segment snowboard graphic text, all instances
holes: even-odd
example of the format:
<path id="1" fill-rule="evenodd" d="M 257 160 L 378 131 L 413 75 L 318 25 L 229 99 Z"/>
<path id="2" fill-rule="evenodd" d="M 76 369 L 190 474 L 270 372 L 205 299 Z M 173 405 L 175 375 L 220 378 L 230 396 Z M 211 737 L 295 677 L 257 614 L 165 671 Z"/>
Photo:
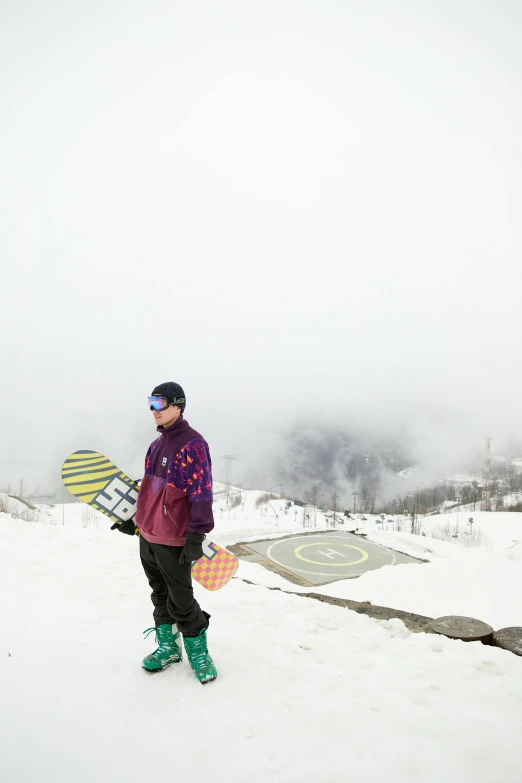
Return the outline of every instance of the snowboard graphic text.
<path id="1" fill-rule="evenodd" d="M 138 492 L 134 489 L 126 484 L 119 477 L 115 477 L 103 491 L 98 494 L 97 499 L 98 504 L 117 517 L 126 521 L 132 518 L 135 515 Z"/>

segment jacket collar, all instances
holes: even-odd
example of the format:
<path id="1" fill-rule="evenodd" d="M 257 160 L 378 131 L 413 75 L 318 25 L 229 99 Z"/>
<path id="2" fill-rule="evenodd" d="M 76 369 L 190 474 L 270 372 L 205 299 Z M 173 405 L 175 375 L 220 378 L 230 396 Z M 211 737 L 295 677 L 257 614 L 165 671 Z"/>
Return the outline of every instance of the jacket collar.
<path id="1" fill-rule="evenodd" d="M 168 438 L 177 435 L 182 432 L 189 427 L 188 423 L 181 415 L 173 424 L 168 427 L 162 427 L 161 425 L 156 428 L 158 432 Z"/>

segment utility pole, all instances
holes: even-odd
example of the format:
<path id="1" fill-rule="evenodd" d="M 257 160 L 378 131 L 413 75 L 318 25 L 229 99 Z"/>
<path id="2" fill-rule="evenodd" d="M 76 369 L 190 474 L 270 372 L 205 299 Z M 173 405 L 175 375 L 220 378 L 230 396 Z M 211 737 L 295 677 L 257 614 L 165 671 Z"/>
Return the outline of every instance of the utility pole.
<path id="1" fill-rule="evenodd" d="M 335 529 L 336 521 L 336 511 L 337 501 L 338 495 L 335 487 L 334 486 L 333 495 L 333 526 Z"/>
<path id="2" fill-rule="evenodd" d="M 354 498 L 353 507 L 353 512 L 355 515 L 356 509 L 356 500 L 359 493 L 356 491 L 355 491 L 350 494 L 352 494 Z"/>
<path id="3" fill-rule="evenodd" d="M 416 490 L 415 500 L 414 505 L 412 502 L 412 520 L 411 533 L 414 534 L 416 533 L 416 522 L 418 510 L 418 487 Z"/>
<path id="4" fill-rule="evenodd" d="M 484 462 L 483 477 L 483 483 L 481 509 L 483 511 L 491 511 L 490 484 L 491 486 L 491 445 L 492 437 L 486 437 L 486 446 Z"/>
<path id="5" fill-rule="evenodd" d="M 456 495 L 457 509 L 456 533 L 456 537 L 458 537 L 459 529 L 459 504 L 462 499 L 462 497 L 460 494 L 460 489 L 458 495 Z"/>
<path id="6" fill-rule="evenodd" d="M 314 492 L 314 527 L 317 527 L 317 502 L 318 498 L 320 498 L 323 493 L 321 492 L 317 492 L 317 488 Z"/>

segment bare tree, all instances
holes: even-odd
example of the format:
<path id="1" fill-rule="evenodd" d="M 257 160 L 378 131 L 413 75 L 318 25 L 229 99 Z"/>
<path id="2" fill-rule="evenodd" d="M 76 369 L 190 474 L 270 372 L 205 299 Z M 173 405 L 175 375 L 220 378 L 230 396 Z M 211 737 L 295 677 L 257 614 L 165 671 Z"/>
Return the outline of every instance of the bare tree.
<path id="1" fill-rule="evenodd" d="M 26 483 L 23 477 L 19 481 L 18 493 L 18 497 L 23 498 L 25 497 L 26 489 Z"/>

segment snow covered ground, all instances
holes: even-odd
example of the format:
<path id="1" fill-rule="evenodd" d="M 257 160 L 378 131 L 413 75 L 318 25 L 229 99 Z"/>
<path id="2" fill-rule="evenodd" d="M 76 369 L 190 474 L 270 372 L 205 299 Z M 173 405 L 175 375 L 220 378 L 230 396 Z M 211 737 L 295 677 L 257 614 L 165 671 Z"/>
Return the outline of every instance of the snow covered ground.
<path id="1" fill-rule="evenodd" d="M 512 547 L 517 544 L 522 544 L 522 512 L 488 512 L 474 511 L 470 508 L 465 509 L 461 507 L 445 514 L 425 516 L 422 521 L 422 532 L 429 536 L 438 535 L 441 531 L 445 533 L 449 529 L 452 537 L 456 535 L 460 542 L 466 546 L 488 552 L 504 550 Z M 470 525 L 469 519 L 474 520 Z"/>
<path id="2" fill-rule="evenodd" d="M 522 513 L 476 512 L 470 537 L 469 515 L 461 516 L 458 523 L 455 513 L 423 517 L 421 529 L 425 536 L 393 531 L 391 523 L 377 524 L 374 518 L 368 518 L 359 528 L 371 541 L 429 562 L 424 564 L 390 566 L 366 573 L 356 580 L 343 581 L 321 588 L 316 592 L 387 606 L 433 617 L 454 614 L 474 617 L 490 624 L 496 629 L 513 625 L 522 627 L 522 542 Z M 434 535 L 443 535 L 447 540 L 430 537 Z"/>
<path id="3" fill-rule="evenodd" d="M 492 512 L 475 512 L 473 526 L 468 525 L 469 515 L 452 513 L 423 517 L 421 524 L 422 536 L 403 532 L 411 528 L 411 522 L 404 517 L 377 522 L 378 516 L 357 514 L 354 522 L 337 514 L 336 529 L 356 530 L 372 541 L 428 562 L 417 565 L 392 565 L 368 572 L 357 579 L 340 581 L 313 590 L 317 593 L 371 603 L 434 617 L 452 614 L 471 616 L 489 623 L 497 630 L 503 627 L 522 624 L 522 540 L 522 513 Z M 332 514 L 309 506 L 296 506 L 275 495 L 267 500 L 268 492 L 232 489 L 232 503 L 226 503 L 225 487 L 217 483 L 214 507 L 216 527 L 212 537 L 224 547 L 239 541 L 246 542 L 308 532 L 332 530 Z M 104 534 L 109 526 L 106 517 L 81 503 L 72 503 L 65 506 L 46 507 L 38 517 L 39 521 L 84 532 L 96 530 Z M 309 588 L 300 588 L 259 565 L 241 561 L 238 576 L 265 586 L 271 586 L 294 592 L 308 592 Z M 23 516 L 27 509 L 21 506 Z"/>
<path id="4" fill-rule="evenodd" d="M 479 548 L 469 548 L 458 543 L 389 530 L 384 532 L 378 528 L 359 528 L 371 541 L 428 562 L 416 564 L 387 566 L 366 572 L 357 579 L 341 580 L 325 586 L 312 588 L 315 593 L 359 601 L 369 601 L 373 604 L 433 617 L 455 614 L 474 617 L 490 624 L 496 630 L 509 626 L 522 626 L 522 562 L 515 553 L 517 548 L 498 549 L 489 553 Z M 289 584 L 282 576 L 266 571 L 261 565 L 241 562 L 238 575 L 253 581 L 298 593 L 309 592 L 310 588 L 302 588 Z M 512 526 L 522 528 L 522 514 L 507 513 L 499 516 L 513 517 L 518 516 L 520 520 L 506 520 L 497 531 L 499 542 L 511 541 Z"/>
<path id="5" fill-rule="evenodd" d="M 220 674 L 216 682 L 203 687 L 195 680 L 186 662 L 157 675 L 148 675 L 140 667 L 142 657 L 152 649 L 151 638 L 144 642 L 140 632 L 152 623 L 149 589 L 139 563 L 136 539 L 109 531 L 106 519 L 83 524 L 80 505 L 65 507 L 65 526 L 61 508 L 33 523 L 0 514 L 0 687 L 3 708 L 0 714 L 0 780 L 4 783 L 101 783 L 178 778 L 202 781 L 303 783 L 386 780 L 399 782 L 520 783 L 522 772 L 519 744 L 522 728 L 522 659 L 497 648 L 449 641 L 441 637 L 409 633 L 399 620 L 383 622 L 299 596 L 266 590 L 262 583 L 280 578 L 251 563 L 242 563 L 238 573 L 261 584 L 249 585 L 237 578 L 217 594 L 195 587 L 199 599 L 212 618 L 208 641 Z M 244 515 L 245 535 L 258 527 L 272 533 L 285 529 L 284 513 L 262 517 L 253 500 L 254 516 Z M 425 565 L 379 569 L 397 591 L 411 570 L 428 572 L 438 561 Z M 217 497 L 217 541 L 239 528 L 240 516 L 221 511 Z M 337 584 L 337 589 L 363 584 L 363 578 Z M 440 557 L 445 565 L 456 560 Z"/>
<path id="6" fill-rule="evenodd" d="M 397 539 L 399 535 L 402 539 L 415 538 L 402 534 L 395 534 L 395 541 L 390 541 L 391 536 L 382 535 L 375 537 L 376 541 L 417 557 L 429 556 L 427 549 L 432 547 L 431 557 L 435 552 L 437 559 L 427 564 L 409 565 L 410 571 L 406 572 L 404 565 L 389 566 L 365 573 L 358 580 L 347 580 L 320 588 L 315 592 L 360 601 L 370 601 L 375 605 L 386 606 L 432 617 L 440 617 L 446 615 L 461 615 L 476 618 L 488 623 L 496 630 L 510 626 L 522 626 L 522 563 L 465 550 L 458 557 L 450 557 L 444 550 L 453 545 L 425 538 L 425 549 L 407 540 L 403 546 Z"/>
<path id="7" fill-rule="evenodd" d="M 511 625 L 522 626 L 522 513 L 492 512 L 476 512 L 470 515 L 451 513 L 423 517 L 421 526 L 422 536 L 394 530 L 393 521 L 377 522 L 377 515 L 356 515 L 355 522 L 338 515 L 336 528 L 359 531 L 372 541 L 428 562 L 417 565 L 392 565 L 368 572 L 357 579 L 339 581 L 324 587 L 314 588 L 314 592 L 341 598 L 363 601 L 434 617 L 453 614 L 475 617 L 491 624 L 496 630 Z M 265 514 L 266 528 L 254 527 L 260 514 L 254 510 L 256 496 L 248 491 L 242 508 L 216 513 L 216 541 L 225 544 L 274 537 L 288 532 L 303 533 L 303 528 L 294 524 L 295 507 L 284 514 L 284 501 L 277 500 L 270 503 L 279 512 L 277 522 L 273 515 Z M 238 574 L 258 583 L 296 592 L 307 592 L 310 588 L 300 588 L 290 584 L 283 578 L 266 570 L 260 565 L 242 562 Z M 331 530 L 331 516 L 318 511 L 315 530 Z M 401 517 L 400 524 L 402 530 L 411 529 L 410 521 Z M 307 516 L 300 508 L 297 523 Z M 474 518 L 473 525 L 469 525 L 469 516 Z"/>

